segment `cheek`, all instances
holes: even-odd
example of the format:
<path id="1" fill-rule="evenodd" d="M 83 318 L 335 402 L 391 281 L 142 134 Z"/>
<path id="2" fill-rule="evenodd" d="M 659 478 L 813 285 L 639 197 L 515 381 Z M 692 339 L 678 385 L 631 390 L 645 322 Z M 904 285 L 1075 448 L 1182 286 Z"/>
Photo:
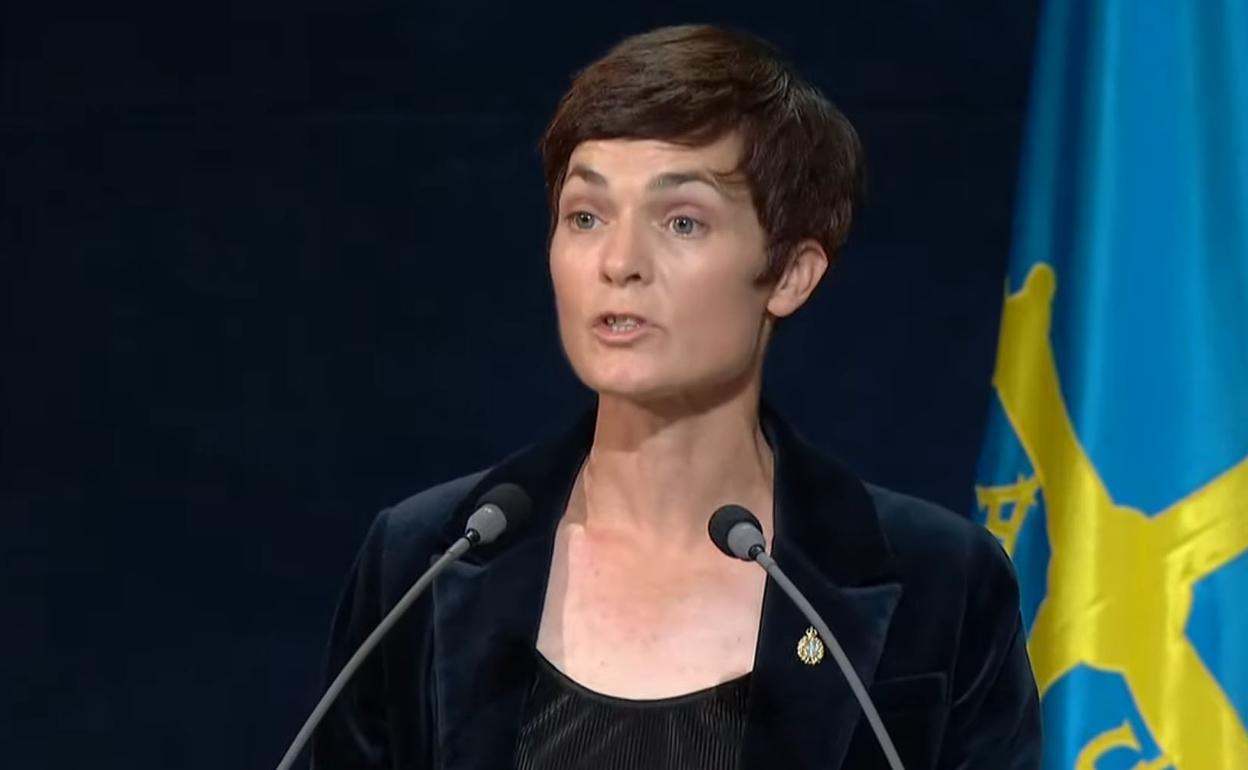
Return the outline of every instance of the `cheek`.
<path id="1" fill-rule="evenodd" d="M 571 309 L 576 307 L 581 296 L 581 280 L 576 269 L 578 263 L 565 252 L 555 251 L 553 244 L 549 262 L 549 270 L 557 308 L 560 313 L 561 321 L 565 309 Z"/>
<path id="2" fill-rule="evenodd" d="M 561 343 L 568 357 L 575 363 L 582 358 L 582 350 L 588 342 L 586 338 L 585 320 L 589 311 L 586 306 L 589 301 L 591 286 L 587 283 L 583 268 L 584 260 L 573 259 L 566 253 L 555 252 L 552 248 L 549 264 L 551 282 L 555 303 L 557 326 Z"/>
<path id="3" fill-rule="evenodd" d="M 734 365 L 753 356 L 765 307 L 765 296 L 735 275 L 733 281 L 701 286 L 678 304 L 680 316 L 679 327 L 688 330 L 683 347 L 686 354 L 702 358 L 715 358 Z"/>

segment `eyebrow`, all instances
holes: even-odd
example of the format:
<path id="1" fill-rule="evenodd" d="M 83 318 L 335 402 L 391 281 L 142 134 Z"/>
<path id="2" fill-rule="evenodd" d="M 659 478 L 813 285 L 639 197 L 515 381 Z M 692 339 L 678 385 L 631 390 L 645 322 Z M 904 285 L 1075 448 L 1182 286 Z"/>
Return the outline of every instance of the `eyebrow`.
<path id="1" fill-rule="evenodd" d="M 721 182 L 709 173 L 700 170 L 665 172 L 654 177 L 645 185 L 648 191 L 674 188 L 689 183 L 702 183 L 711 187 L 722 196 L 726 198 L 731 197 Z M 567 178 L 579 178 L 591 185 L 598 187 L 609 187 L 607 179 L 600 173 L 582 164 L 577 164 L 567 171 Z"/>

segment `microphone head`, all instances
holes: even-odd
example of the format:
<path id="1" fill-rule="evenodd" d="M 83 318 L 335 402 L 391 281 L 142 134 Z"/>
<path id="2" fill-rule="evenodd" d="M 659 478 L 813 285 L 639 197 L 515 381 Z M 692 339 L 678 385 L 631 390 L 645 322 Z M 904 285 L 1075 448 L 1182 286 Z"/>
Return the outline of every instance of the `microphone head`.
<path id="1" fill-rule="evenodd" d="M 477 532 L 478 539 L 474 544 L 490 544 L 506 531 L 514 531 L 520 529 L 529 519 L 531 511 L 531 500 L 525 491 L 514 483 L 502 483 L 491 488 L 478 499 L 476 507 L 466 524 L 466 529 Z"/>
<path id="2" fill-rule="evenodd" d="M 721 507 L 714 512 L 708 523 L 708 532 L 712 541 L 722 552 L 731 557 L 753 562 L 758 554 L 766 550 L 765 541 L 759 521 L 750 511 L 739 505 L 729 504 Z"/>

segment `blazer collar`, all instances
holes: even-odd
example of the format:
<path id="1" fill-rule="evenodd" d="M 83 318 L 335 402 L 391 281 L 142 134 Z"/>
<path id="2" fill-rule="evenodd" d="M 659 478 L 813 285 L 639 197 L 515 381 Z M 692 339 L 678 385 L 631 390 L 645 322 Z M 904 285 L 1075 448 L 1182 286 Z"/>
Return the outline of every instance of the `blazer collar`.
<path id="1" fill-rule="evenodd" d="M 518 453 L 486 473 L 449 521 L 444 534 L 446 546 L 458 538 L 479 494 L 506 480 L 520 485 L 531 495 L 534 515 L 527 528 L 474 551 L 448 569 L 434 584 L 434 658 L 440 766 L 452 770 L 482 770 L 510 766 L 536 661 L 534 653 L 557 525 L 592 441 L 595 415 L 592 410 L 556 440 Z M 765 403 L 761 411 L 762 427 L 775 455 L 775 527 L 771 554 L 827 621 L 866 684 L 870 684 L 901 589 L 890 577 L 891 556 L 871 500 L 862 483 L 841 465 L 817 453 Z M 795 646 L 809 623 L 770 580 L 765 591 L 750 697 L 749 722 L 743 748 L 743 770 L 761 770 L 777 766 L 838 768 L 858 717 L 858 705 L 830 655 L 813 668 L 798 661 Z"/>

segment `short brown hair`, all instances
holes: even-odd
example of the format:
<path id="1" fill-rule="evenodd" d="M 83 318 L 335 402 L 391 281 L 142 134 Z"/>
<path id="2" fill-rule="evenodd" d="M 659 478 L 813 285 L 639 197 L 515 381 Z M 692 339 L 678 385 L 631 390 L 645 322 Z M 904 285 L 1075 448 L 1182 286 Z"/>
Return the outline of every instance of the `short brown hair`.
<path id="1" fill-rule="evenodd" d="M 768 276 L 778 277 L 801 239 L 816 238 L 833 260 L 845 242 L 864 184 L 865 162 L 862 146 L 850 122 L 815 88 L 806 82 L 767 44 L 753 36 L 710 25 L 669 26 L 627 38 L 578 74 L 562 100 L 540 143 L 551 213 L 551 235 L 558 221 L 558 202 L 571 153 L 583 141 L 617 138 L 655 139 L 697 146 L 711 142 L 734 130 L 741 130 L 743 149 L 740 167 L 767 239 Z"/>

